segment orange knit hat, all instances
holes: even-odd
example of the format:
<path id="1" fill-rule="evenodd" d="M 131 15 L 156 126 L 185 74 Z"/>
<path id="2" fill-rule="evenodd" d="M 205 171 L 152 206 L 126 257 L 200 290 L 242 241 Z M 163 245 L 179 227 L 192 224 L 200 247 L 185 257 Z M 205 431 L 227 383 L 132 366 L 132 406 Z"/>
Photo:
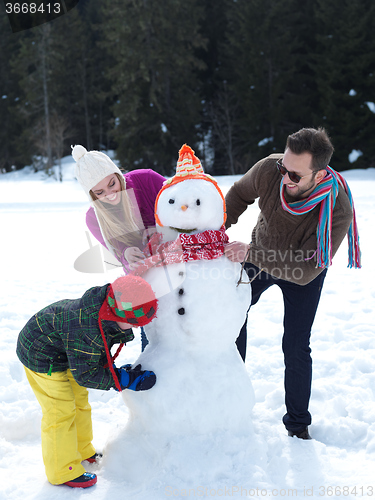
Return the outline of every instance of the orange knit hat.
<path id="1" fill-rule="evenodd" d="M 226 218 L 226 208 L 225 199 L 220 189 L 216 180 L 208 174 L 205 174 L 199 158 L 195 156 L 195 152 L 188 145 L 184 144 L 179 151 L 179 156 L 176 169 L 176 175 L 170 179 L 167 180 L 158 194 L 155 203 L 155 221 L 159 226 L 163 226 L 157 214 L 157 209 L 159 198 L 162 192 L 168 188 L 185 180 L 192 179 L 201 179 L 210 182 L 215 186 L 223 201 L 223 205 L 224 219 L 223 224 L 225 224 Z"/>

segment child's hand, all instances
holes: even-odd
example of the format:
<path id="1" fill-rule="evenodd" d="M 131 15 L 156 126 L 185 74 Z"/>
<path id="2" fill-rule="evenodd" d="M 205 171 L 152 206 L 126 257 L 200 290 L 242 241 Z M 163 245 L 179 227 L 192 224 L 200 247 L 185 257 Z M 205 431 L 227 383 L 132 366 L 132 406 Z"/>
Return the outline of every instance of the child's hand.
<path id="1" fill-rule="evenodd" d="M 136 391 L 148 390 L 154 386 L 156 381 L 156 375 L 151 371 L 143 371 L 140 364 L 133 368 L 129 363 L 117 369 L 118 376 L 122 389 L 128 389 Z"/>

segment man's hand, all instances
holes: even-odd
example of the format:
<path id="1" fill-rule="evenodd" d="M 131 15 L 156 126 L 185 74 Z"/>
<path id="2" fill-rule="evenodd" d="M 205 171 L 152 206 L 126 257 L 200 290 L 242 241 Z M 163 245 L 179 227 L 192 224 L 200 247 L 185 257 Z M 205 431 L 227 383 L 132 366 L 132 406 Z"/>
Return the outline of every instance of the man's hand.
<path id="1" fill-rule="evenodd" d="M 250 245 L 238 241 L 234 241 L 234 242 L 229 243 L 225 246 L 224 250 L 224 254 L 227 258 L 233 262 L 243 262 L 245 259 L 248 251 L 250 247 Z"/>

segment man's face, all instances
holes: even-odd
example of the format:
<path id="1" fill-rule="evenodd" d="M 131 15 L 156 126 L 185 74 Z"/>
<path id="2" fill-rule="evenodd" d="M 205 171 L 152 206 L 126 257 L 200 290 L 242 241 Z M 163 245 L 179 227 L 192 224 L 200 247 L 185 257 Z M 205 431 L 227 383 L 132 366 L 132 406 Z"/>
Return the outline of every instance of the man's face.
<path id="1" fill-rule="evenodd" d="M 292 181 L 287 172 L 283 177 L 283 184 L 285 187 L 285 193 L 295 200 L 307 198 L 315 188 L 318 183 L 324 178 L 326 171 L 322 170 L 314 173 L 312 169 L 312 155 L 307 152 L 297 155 L 291 152 L 288 147 L 285 151 L 282 161 L 282 165 L 290 172 L 296 173 L 302 179 L 297 183 Z"/>

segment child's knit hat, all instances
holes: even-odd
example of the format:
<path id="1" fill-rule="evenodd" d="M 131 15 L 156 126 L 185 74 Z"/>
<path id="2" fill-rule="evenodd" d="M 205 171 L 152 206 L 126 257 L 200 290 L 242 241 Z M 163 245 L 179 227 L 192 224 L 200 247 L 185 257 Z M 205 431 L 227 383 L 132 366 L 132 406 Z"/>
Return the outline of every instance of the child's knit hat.
<path id="1" fill-rule="evenodd" d="M 183 181 L 193 179 L 201 179 L 210 182 L 215 186 L 223 201 L 224 220 L 224 224 L 226 220 L 226 208 L 225 199 L 220 188 L 219 188 L 218 184 L 214 178 L 208 174 L 204 173 L 200 160 L 195 156 L 195 152 L 188 145 L 184 144 L 180 150 L 176 170 L 176 175 L 164 182 L 162 189 L 158 193 L 155 203 L 155 218 L 156 222 L 160 227 L 162 225 L 157 214 L 158 207 L 158 203 L 161 193 L 165 191 L 168 188 Z"/>
<path id="2" fill-rule="evenodd" d="M 105 154 L 99 151 L 87 151 L 82 145 L 77 145 L 72 148 L 72 155 L 76 163 L 75 174 L 77 179 L 91 201 L 91 197 L 89 191 L 110 174 L 117 173 L 123 176 L 120 170 L 110 158 Z"/>
<path id="3" fill-rule="evenodd" d="M 151 286 L 142 278 L 138 276 L 126 275 L 115 280 L 107 289 L 107 297 L 100 310 L 99 315 L 99 320 L 109 320 L 128 323 L 136 327 L 145 325 L 152 321 L 156 314 L 157 308 L 157 300 Z"/>

